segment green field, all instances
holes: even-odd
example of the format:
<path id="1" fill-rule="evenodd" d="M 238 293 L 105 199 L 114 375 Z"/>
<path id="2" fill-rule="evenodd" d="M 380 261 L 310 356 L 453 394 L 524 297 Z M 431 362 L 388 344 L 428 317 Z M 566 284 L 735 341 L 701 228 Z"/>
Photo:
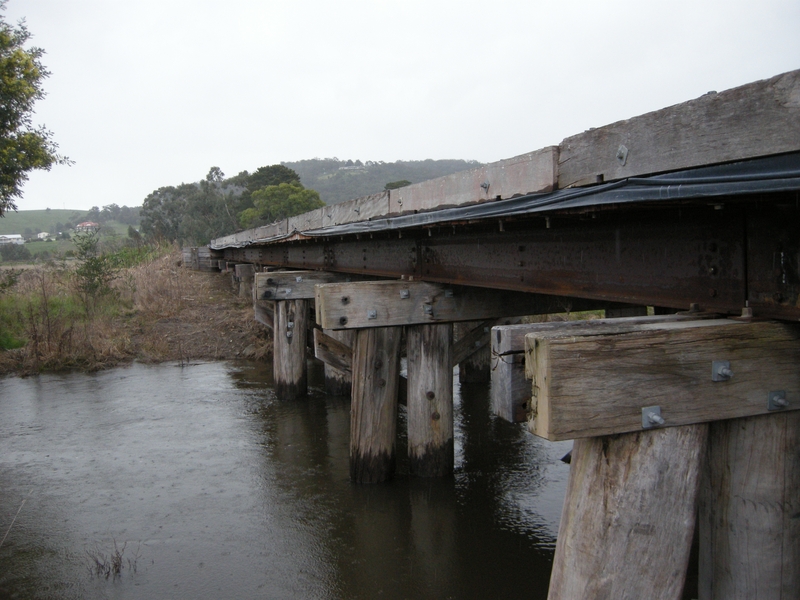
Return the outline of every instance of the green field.
<path id="1" fill-rule="evenodd" d="M 60 229 L 64 230 L 63 224 L 69 222 L 74 225 L 86 220 L 86 211 L 53 209 L 49 210 L 21 211 L 6 213 L 0 220 L 0 235 L 9 234 L 18 234 L 28 237 L 27 229 L 33 234 L 43 231 L 48 232 L 57 231 L 56 226 L 60 224 Z M 33 241 L 27 242 L 23 245 L 31 254 L 33 258 L 51 258 L 64 255 L 75 247 L 71 240 L 52 239 L 48 241 Z M 100 233 L 101 240 L 110 240 L 127 237 L 129 225 L 113 221 L 107 221 L 102 226 Z M 66 230 L 72 236 L 75 232 Z"/>
<path id="2" fill-rule="evenodd" d="M 57 209 L 44 210 L 9 211 L 0 218 L 0 235 L 15 234 L 25 235 L 26 228 L 31 230 L 34 234 L 38 232 L 48 232 L 59 223 L 63 224 L 71 221 L 73 225 L 84 220 L 87 212 L 83 210 Z"/>

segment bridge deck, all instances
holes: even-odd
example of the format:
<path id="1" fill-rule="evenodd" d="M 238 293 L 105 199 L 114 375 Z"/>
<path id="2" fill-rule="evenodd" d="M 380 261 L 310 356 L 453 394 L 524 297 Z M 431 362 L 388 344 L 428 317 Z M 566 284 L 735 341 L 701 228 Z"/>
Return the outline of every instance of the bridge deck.
<path id="1" fill-rule="evenodd" d="M 210 247 L 227 260 L 304 269 L 314 269 L 503 289 L 579 298 L 685 308 L 692 302 L 712 310 L 734 313 L 748 305 L 761 315 L 794 320 L 800 318 L 798 195 L 800 188 L 800 71 L 795 71 L 572 136 L 555 146 L 465 172 L 327 207 L 279 222 L 214 240 Z"/>

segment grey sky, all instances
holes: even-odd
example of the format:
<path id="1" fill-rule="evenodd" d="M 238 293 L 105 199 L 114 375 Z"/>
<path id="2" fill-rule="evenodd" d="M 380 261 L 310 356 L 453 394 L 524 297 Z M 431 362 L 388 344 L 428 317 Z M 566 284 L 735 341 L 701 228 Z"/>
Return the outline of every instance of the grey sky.
<path id="1" fill-rule="evenodd" d="M 25 17 L 35 45 L 45 48 L 44 62 L 53 75 L 44 83 L 48 97 L 37 106 L 36 124 L 44 123 L 75 165 L 32 174 L 18 209 L 85 208 L 110 204 L 137 206 L 154 188 L 202 179 L 212 165 L 229 175 L 282 161 L 326 156 L 376 161 L 455 158 L 495 161 L 557 143 L 571 134 L 800 67 L 800 3 L 795 0 L 544 1 L 290 0 L 9 0 L 5 18 L 12 23 Z"/>

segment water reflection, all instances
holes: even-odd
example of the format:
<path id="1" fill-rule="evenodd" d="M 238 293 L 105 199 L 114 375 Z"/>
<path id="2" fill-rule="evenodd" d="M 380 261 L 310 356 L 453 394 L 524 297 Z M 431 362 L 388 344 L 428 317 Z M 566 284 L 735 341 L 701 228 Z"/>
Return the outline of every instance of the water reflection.
<path id="1" fill-rule="evenodd" d="M 397 478 L 386 485 L 358 486 L 348 483 L 349 400 L 324 396 L 320 371 L 312 371 L 310 398 L 287 402 L 277 401 L 271 388 L 271 367 L 210 363 L 186 367 L 137 365 L 93 375 L 68 375 L 0 380 L 0 539 L 25 496 L 27 501 L 0 553 L 0 598 L 256 598 L 441 598 L 508 597 L 545 598 L 567 468 L 556 460 L 566 449 L 536 440 L 517 427 L 489 417 L 487 386 L 472 384 L 456 390 L 456 475 L 450 479 L 428 480 L 409 478 L 405 459 L 404 410 L 401 406 Z M 128 558 L 138 548 L 137 573 L 125 572 L 118 581 L 93 578 L 88 572 L 86 549 L 112 549 L 114 540 L 125 544 Z"/>

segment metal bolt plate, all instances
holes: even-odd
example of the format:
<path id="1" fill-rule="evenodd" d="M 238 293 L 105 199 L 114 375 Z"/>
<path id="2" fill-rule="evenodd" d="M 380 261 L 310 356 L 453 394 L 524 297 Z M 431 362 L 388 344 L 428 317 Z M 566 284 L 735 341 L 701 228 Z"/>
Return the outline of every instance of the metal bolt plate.
<path id="1" fill-rule="evenodd" d="M 377 310 L 368 310 L 368 319 L 377 319 Z"/>
<path id="2" fill-rule="evenodd" d="M 452 289 L 445 289 L 445 290 L 444 294 L 446 298 L 452 298 L 454 295 L 454 293 Z"/>
<path id="3" fill-rule="evenodd" d="M 789 404 L 786 398 L 786 392 L 782 390 L 778 391 L 770 391 L 768 394 L 768 411 L 782 410 L 788 408 Z"/>
<path id="4" fill-rule="evenodd" d="M 661 410 L 660 406 L 642 407 L 642 429 L 649 429 L 665 425 L 665 421 L 661 415 Z"/>
<path id="5" fill-rule="evenodd" d="M 404 290 L 400 290 L 400 298 L 403 299 L 409 299 L 410 297 L 410 290 L 406 289 L 402 289 Z"/>
<path id="6" fill-rule="evenodd" d="M 424 314 L 428 315 L 432 315 L 433 313 L 433 308 L 431 304 L 427 303 L 423 305 Z"/>
<path id="7" fill-rule="evenodd" d="M 712 381 L 718 382 L 719 381 L 726 381 L 730 380 L 734 373 L 731 370 L 729 361 L 712 361 Z"/>
<path id="8" fill-rule="evenodd" d="M 620 145 L 616 154 L 616 158 L 619 163 L 623 166 L 627 165 L 626 164 L 629 151 L 625 145 Z"/>

